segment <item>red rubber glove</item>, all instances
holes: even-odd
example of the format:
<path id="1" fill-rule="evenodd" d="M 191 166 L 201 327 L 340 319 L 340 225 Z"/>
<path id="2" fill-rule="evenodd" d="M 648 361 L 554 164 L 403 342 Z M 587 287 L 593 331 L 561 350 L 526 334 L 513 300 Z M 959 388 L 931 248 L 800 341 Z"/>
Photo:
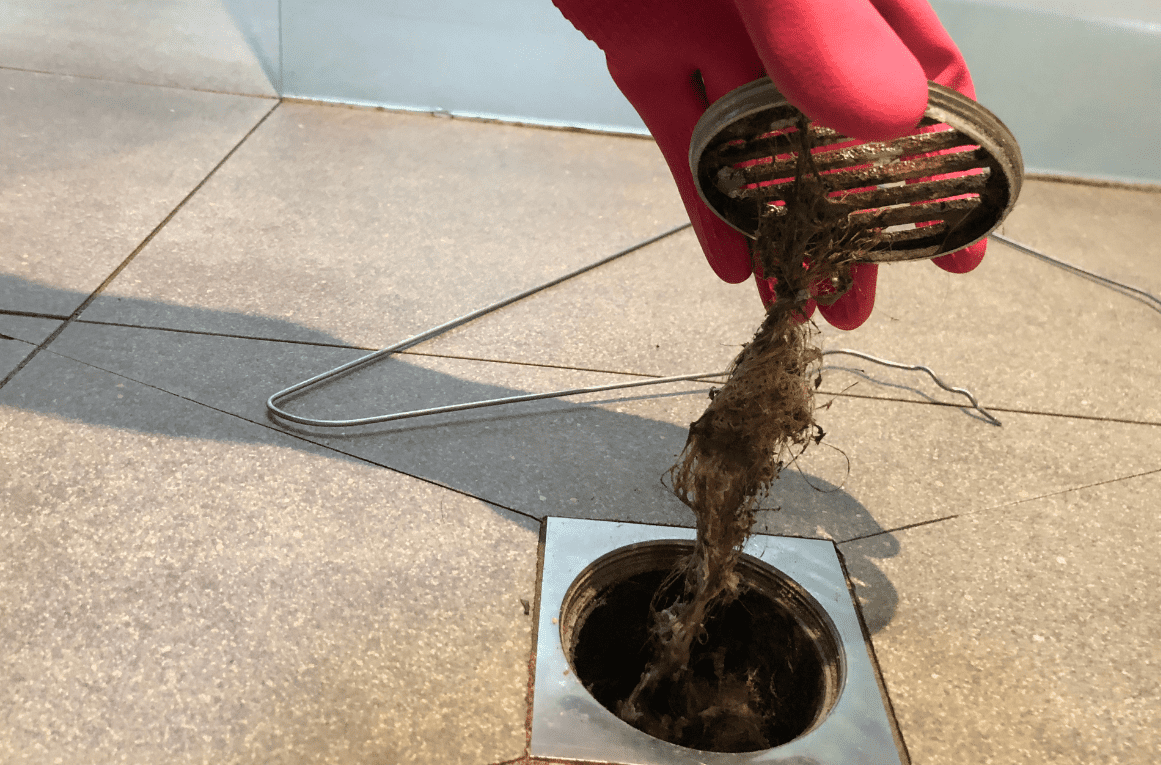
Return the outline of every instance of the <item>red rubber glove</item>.
<path id="1" fill-rule="evenodd" d="M 750 277 L 752 269 L 747 239 L 724 223 L 700 200 L 687 162 L 692 129 L 709 104 L 737 87 L 768 74 L 782 93 L 810 118 L 851 137 L 866 140 L 887 140 L 913 131 L 927 106 L 927 80 L 933 80 L 974 98 L 974 88 L 962 57 L 926 0 L 552 0 L 567 18 L 605 52 L 610 74 L 653 134 L 672 172 L 708 262 L 722 280 L 735 284 Z M 877 275 L 876 264 L 859 264 L 853 269 L 854 287 L 830 306 L 818 306 L 826 321 L 841 329 L 854 329 L 867 320 L 873 308 Z M 934 259 L 939 267 L 959 274 L 974 269 L 984 255 L 984 241 L 966 249 Z M 772 300 L 772 291 L 764 279 L 756 280 L 764 303 Z M 814 300 L 808 304 L 806 318 L 814 311 Z M 696 76 L 700 72 L 704 94 Z"/>

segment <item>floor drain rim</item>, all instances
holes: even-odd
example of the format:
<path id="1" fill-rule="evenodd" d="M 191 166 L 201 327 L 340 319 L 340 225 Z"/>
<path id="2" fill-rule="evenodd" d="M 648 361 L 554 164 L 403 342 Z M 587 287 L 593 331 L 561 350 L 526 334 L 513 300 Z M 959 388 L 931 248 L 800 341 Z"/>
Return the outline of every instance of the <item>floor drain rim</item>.
<path id="1" fill-rule="evenodd" d="M 842 690 L 846 671 L 846 659 L 836 628 L 826 611 L 806 589 L 772 565 L 751 555 L 743 555 L 738 568 L 755 594 L 777 604 L 777 608 L 792 618 L 815 650 L 820 666 L 818 681 L 821 690 L 809 723 L 791 741 L 806 735 L 823 723 L 836 704 Z M 693 553 L 693 542 L 669 539 L 637 542 L 606 553 L 588 565 L 573 581 L 563 599 L 558 624 L 561 645 L 572 672 L 585 684 L 586 679 L 578 668 L 575 652 L 582 632 L 590 619 L 616 586 L 635 576 L 652 572 L 671 570 L 680 559 Z"/>
<path id="2" fill-rule="evenodd" d="M 802 736 L 772 749 L 737 754 L 691 750 L 650 736 L 624 723 L 589 694 L 572 672 L 561 641 L 560 609 L 577 576 L 603 555 L 635 543 L 665 540 L 693 540 L 693 529 L 551 517 L 546 520 L 544 562 L 538 619 L 536 675 L 534 685 L 531 752 L 532 756 L 636 765 L 728 765 L 764 762 L 798 763 L 823 762 L 839 764 L 849 762 L 906 763 L 894 726 L 832 541 L 755 535 L 744 551 L 780 572 L 803 588 L 822 608 L 839 637 L 845 668 L 839 694 L 829 713 Z"/>

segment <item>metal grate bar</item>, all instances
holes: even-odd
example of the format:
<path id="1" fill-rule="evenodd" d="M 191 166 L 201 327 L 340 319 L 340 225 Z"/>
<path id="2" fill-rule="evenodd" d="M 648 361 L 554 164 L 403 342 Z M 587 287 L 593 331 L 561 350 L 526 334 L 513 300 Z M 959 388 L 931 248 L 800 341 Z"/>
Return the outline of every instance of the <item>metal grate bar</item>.
<path id="1" fill-rule="evenodd" d="M 975 147 L 979 145 L 955 129 L 909 136 L 890 142 L 874 142 L 836 148 L 819 148 L 820 139 L 811 140 L 815 145 L 812 156 L 819 172 L 869 164 L 920 158 L 926 155 L 963 147 Z M 798 140 L 796 131 L 761 140 L 765 144 L 738 156 L 720 157 L 721 161 L 735 166 L 723 168 L 719 173 L 738 177 L 743 183 L 753 183 L 778 178 L 794 176 L 797 163 Z M 838 136 L 825 143 L 840 143 L 852 140 L 843 136 Z M 773 160 L 736 168 L 741 163 L 772 158 Z"/>
<path id="2" fill-rule="evenodd" d="M 906 159 L 883 155 L 884 163 L 868 166 L 866 161 L 861 164 L 829 162 L 816 163 L 832 190 L 856 189 L 903 180 L 919 179 L 976 169 L 986 162 L 987 153 L 981 149 Z M 718 172 L 715 184 L 720 191 L 736 199 L 761 197 L 768 186 L 751 186 L 772 181 L 791 181 L 795 176 L 794 159 L 776 165 L 758 165 L 748 168 L 723 168 Z"/>
<path id="3" fill-rule="evenodd" d="M 857 212 L 850 214 L 849 219 L 852 225 L 869 228 L 882 228 L 909 223 L 918 223 L 935 220 L 940 220 L 953 224 L 961 220 L 980 206 L 980 198 L 972 198 L 902 206 L 866 212 Z"/>
<path id="4" fill-rule="evenodd" d="M 886 188 L 877 188 L 867 191 L 857 191 L 841 193 L 835 197 L 835 201 L 846 203 L 862 209 L 870 209 L 899 204 L 908 204 L 925 201 L 946 199 L 967 194 L 979 194 L 983 192 L 987 184 L 989 172 L 985 169 L 983 173 L 933 181 L 922 181 L 905 185 Z"/>
<path id="5" fill-rule="evenodd" d="M 947 201 L 954 197 L 970 194 L 977 196 L 984 191 L 987 183 L 987 172 L 983 174 L 936 181 L 927 181 L 890 188 L 841 193 L 834 197 L 832 201 L 849 205 L 856 211 L 872 212 L 881 208 L 934 201 Z M 776 215 L 783 215 L 786 211 L 785 206 L 771 206 L 771 212 Z"/>

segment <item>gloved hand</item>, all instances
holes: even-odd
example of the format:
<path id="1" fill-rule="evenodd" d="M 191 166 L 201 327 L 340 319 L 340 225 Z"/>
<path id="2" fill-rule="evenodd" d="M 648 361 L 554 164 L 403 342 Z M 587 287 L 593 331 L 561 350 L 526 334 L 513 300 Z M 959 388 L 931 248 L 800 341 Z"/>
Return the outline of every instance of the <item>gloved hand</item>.
<path id="1" fill-rule="evenodd" d="M 866 140 L 887 140 L 913 131 L 927 106 L 928 79 L 974 97 L 974 88 L 962 57 L 926 0 L 552 0 L 567 18 L 605 52 L 609 71 L 654 136 L 672 172 L 708 262 L 720 278 L 734 284 L 745 280 L 753 273 L 746 239 L 719 219 L 699 198 L 687 161 L 692 130 L 708 105 L 735 88 L 767 74 L 786 98 L 810 118 L 851 137 Z M 841 329 L 853 329 L 867 320 L 873 307 L 878 265 L 860 263 L 853 268 L 854 287 L 830 306 L 818 306 L 826 321 Z M 983 242 L 933 260 L 942 269 L 960 274 L 976 268 L 985 253 Z M 772 299 L 771 285 L 758 278 L 758 289 L 765 303 Z M 812 300 L 807 307 L 807 317 L 816 307 Z"/>

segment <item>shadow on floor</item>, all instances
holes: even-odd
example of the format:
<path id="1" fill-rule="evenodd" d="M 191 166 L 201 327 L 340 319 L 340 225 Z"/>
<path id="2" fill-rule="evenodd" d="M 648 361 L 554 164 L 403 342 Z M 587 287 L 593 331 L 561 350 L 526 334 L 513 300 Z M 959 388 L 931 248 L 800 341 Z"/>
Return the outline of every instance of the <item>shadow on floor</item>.
<path id="1" fill-rule="evenodd" d="M 708 384 L 650 393 L 607 393 L 586 402 L 555 399 L 369 426 L 340 435 L 309 429 L 292 430 L 269 420 L 264 403 L 272 393 L 366 353 L 329 336 L 277 319 L 264 319 L 273 336 L 312 338 L 309 343 L 87 322 L 81 316 L 0 391 L 0 405 L 82 423 L 174 438 L 270 443 L 317 452 L 320 445 L 335 459 L 357 459 L 410 475 L 530 517 L 562 516 L 692 527 L 693 517 L 661 481 L 685 443 L 686 428 L 672 423 L 694 419 L 706 405 Z M 315 417 L 353 417 L 613 381 L 613 375 L 439 357 L 397 356 L 359 371 L 292 403 L 292 408 Z M 872 559 L 895 556 L 899 545 L 855 498 L 840 488 L 846 466 L 822 448 L 775 482 L 755 530 L 764 533 L 841 540 L 874 537 L 875 544 L 863 543 L 846 564 L 873 608 L 869 628 L 882 629 L 893 615 L 898 594 Z M 148 305 L 152 316 L 163 312 L 168 326 L 231 326 L 242 316 L 156 303 Z M 10 335 L 32 331 L 21 323 L 51 320 L 14 316 L 0 308 L 0 331 Z M 138 306 L 125 299 L 127 316 Z"/>

